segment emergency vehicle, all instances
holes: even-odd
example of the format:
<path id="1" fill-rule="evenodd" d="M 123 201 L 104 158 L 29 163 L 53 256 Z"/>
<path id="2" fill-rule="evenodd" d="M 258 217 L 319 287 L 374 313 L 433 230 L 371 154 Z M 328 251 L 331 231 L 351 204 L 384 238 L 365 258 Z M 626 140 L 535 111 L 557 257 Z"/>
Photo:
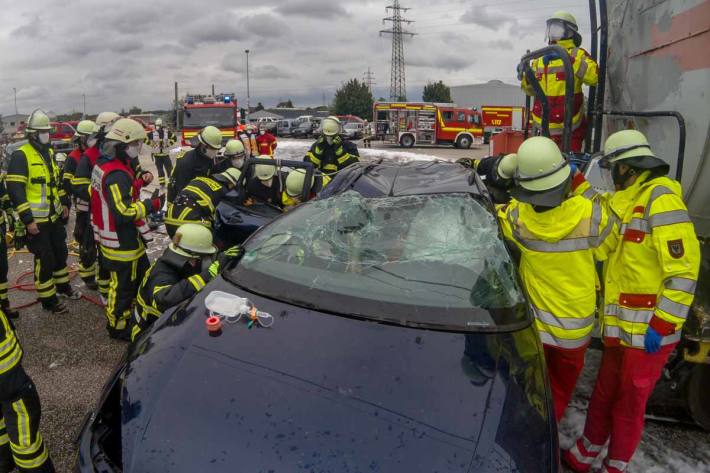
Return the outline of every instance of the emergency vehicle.
<path id="1" fill-rule="evenodd" d="M 491 135 L 508 130 L 522 130 L 524 127 L 524 120 L 526 115 L 524 107 L 506 106 L 497 106 L 485 105 L 481 107 L 482 120 L 482 124 L 484 132 L 484 142 L 488 144 Z"/>
<path id="2" fill-rule="evenodd" d="M 374 106 L 374 116 L 376 134 L 379 139 L 398 144 L 403 147 L 411 147 L 416 144 L 435 145 L 452 145 L 459 148 L 470 148 L 472 144 L 483 144 L 483 132 L 481 114 L 476 110 L 457 107 L 453 104 L 447 104 L 403 102 L 376 102 Z"/>
<path id="3" fill-rule="evenodd" d="M 217 127 L 221 131 L 223 144 L 235 137 L 240 126 L 240 114 L 235 94 L 219 94 L 215 96 L 209 95 L 187 95 L 183 100 L 181 109 L 182 135 L 182 146 L 189 146 L 191 141 L 203 127 L 210 125 Z"/>

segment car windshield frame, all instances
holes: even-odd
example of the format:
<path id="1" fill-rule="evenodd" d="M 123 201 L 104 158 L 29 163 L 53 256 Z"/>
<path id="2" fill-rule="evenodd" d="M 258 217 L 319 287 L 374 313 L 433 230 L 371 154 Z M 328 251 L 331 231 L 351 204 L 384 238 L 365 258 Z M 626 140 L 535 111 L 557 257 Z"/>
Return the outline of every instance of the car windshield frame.
<path id="1" fill-rule="evenodd" d="M 233 109 L 228 107 L 196 107 L 184 110 L 183 123 L 184 128 L 201 128 L 210 125 L 220 128 L 228 128 L 236 126 L 236 118 Z"/>
<path id="2" fill-rule="evenodd" d="M 482 198 L 469 194 L 457 193 L 365 198 L 353 190 L 327 198 L 309 202 L 266 225 L 247 240 L 243 246 L 245 252 L 239 263 L 224 273 L 225 279 L 252 293 L 312 310 L 404 326 L 461 332 L 508 332 L 520 330 L 530 325 L 532 320 L 515 264 L 502 238 L 496 219 Z M 315 222 L 323 214 L 342 211 L 343 204 L 337 199 L 364 202 L 373 209 L 372 221 L 390 217 L 395 232 L 401 222 L 406 236 L 400 238 L 380 236 L 381 243 L 376 243 L 379 229 L 375 227 L 367 237 L 360 236 L 369 246 L 359 248 L 365 255 L 397 248 L 401 256 L 394 259 L 365 256 L 357 263 L 335 256 L 338 250 L 319 251 L 316 245 L 329 244 L 342 236 L 335 223 Z M 467 223 L 433 244 L 433 252 L 425 242 L 435 225 L 426 220 L 443 209 L 443 203 L 468 214 L 463 218 Z M 477 234 L 487 239 L 479 246 L 479 253 L 469 253 L 478 243 L 466 245 L 466 241 Z M 403 202 L 414 203 L 409 211 L 399 212 L 399 216 L 384 216 L 402 208 Z M 313 233 L 298 234 L 300 228 L 320 228 Z M 471 227 L 472 218 L 482 218 L 479 227 Z M 350 240 L 341 249 L 357 246 Z M 479 262 L 480 266 L 465 266 L 469 262 Z M 417 213 L 426 213 L 425 218 L 416 217 Z M 501 291 L 486 290 L 497 286 Z M 442 224 L 440 228 L 452 228 Z"/>

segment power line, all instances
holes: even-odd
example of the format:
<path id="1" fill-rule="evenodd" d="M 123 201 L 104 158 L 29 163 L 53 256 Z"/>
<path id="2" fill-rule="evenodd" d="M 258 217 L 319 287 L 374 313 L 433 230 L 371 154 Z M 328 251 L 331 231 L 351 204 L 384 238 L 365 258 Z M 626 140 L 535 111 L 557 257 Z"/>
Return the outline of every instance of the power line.
<path id="1" fill-rule="evenodd" d="M 402 12 L 407 12 L 410 8 L 401 7 L 398 0 L 394 0 L 392 5 L 387 6 L 386 11 L 392 15 L 383 19 L 383 24 L 388 21 L 392 23 L 392 27 L 388 30 L 381 30 L 379 34 L 392 34 L 392 40 L 391 69 L 390 94 L 390 100 L 395 101 L 406 101 L 406 80 L 405 75 L 404 44 L 404 36 L 408 36 L 412 37 L 416 34 L 405 30 L 401 27 L 403 23 L 410 24 L 414 21 L 402 17 Z"/>

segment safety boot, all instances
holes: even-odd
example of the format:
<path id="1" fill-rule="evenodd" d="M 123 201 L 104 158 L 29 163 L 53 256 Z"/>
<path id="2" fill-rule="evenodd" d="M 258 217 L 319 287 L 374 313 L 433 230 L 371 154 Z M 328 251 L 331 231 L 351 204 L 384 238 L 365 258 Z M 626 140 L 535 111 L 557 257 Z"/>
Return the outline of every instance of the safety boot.
<path id="1" fill-rule="evenodd" d="M 0 308 L 7 317 L 11 319 L 15 319 L 19 318 L 19 311 L 16 310 L 11 308 L 10 305 L 9 300 L 5 299 L 1 300 L 0 301 Z M 0 471 L 4 471 L 2 470 L 0 469 Z"/>

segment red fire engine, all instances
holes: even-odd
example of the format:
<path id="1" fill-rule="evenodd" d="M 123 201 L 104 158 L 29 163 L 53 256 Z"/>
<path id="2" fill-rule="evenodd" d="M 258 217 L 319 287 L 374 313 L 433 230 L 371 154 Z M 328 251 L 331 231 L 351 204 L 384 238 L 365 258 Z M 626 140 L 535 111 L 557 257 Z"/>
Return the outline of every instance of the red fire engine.
<path id="1" fill-rule="evenodd" d="M 239 121 L 240 116 L 236 98 L 234 94 L 219 94 L 215 96 L 207 95 L 187 95 L 183 101 L 182 108 L 182 145 L 186 147 L 202 128 L 209 125 L 219 128 L 222 133 L 223 143 L 235 137 L 240 125 Z"/>
<path id="2" fill-rule="evenodd" d="M 452 104 L 447 104 L 400 102 L 379 102 L 374 105 L 375 130 L 378 138 L 394 143 L 398 143 L 401 147 L 411 147 L 416 144 L 437 145 L 445 144 L 460 148 L 470 148 L 473 143 L 481 144 L 483 140 L 483 131 L 480 112 L 471 109 L 459 108 Z"/>
<path id="3" fill-rule="evenodd" d="M 493 106 L 485 105 L 481 107 L 483 130 L 484 128 L 484 139 L 487 144 L 491 135 L 508 130 L 520 130 L 524 128 L 524 107 L 504 106 Z"/>

